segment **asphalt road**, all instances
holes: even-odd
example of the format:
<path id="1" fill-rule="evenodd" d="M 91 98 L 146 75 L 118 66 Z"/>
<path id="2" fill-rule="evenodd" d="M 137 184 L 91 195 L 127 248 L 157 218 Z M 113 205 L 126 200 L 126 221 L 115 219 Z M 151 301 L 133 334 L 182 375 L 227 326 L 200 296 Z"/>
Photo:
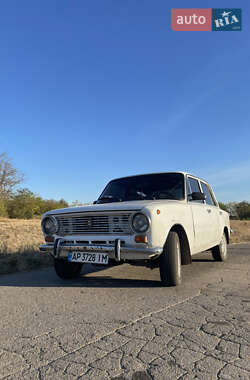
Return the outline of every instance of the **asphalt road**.
<path id="1" fill-rule="evenodd" d="M 194 257 L 192 265 L 183 266 L 183 284 L 178 287 L 163 288 L 159 280 L 159 273 L 157 269 L 152 270 L 142 267 L 133 267 L 126 264 L 106 269 L 86 268 L 86 274 L 74 281 L 65 281 L 58 279 L 52 269 L 0 276 L 0 379 L 61 379 L 120 379 L 157 379 L 184 379 L 250 379 L 250 245 L 231 245 L 229 252 L 229 260 L 225 263 L 218 263 L 213 261 L 210 254 L 206 252 Z"/>

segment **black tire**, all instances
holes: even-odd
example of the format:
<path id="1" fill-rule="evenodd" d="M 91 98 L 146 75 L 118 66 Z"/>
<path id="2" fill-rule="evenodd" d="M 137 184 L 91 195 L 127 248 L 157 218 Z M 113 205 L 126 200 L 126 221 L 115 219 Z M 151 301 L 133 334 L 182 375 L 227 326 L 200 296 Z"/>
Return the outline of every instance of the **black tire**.
<path id="1" fill-rule="evenodd" d="M 123 264 L 123 262 L 121 261 L 117 261 L 114 259 L 109 259 L 108 264 L 110 266 L 115 266 Z"/>
<path id="2" fill-rule="evenodd" d="M 181 284 L 181 255 L 180 242 L 178 234 L 174 231 L 170 231 L 166 242 L 163 249 L 163 252 L 160 257 L 160 261 L 159 265 L 160 273 L 161 280 L 164 286 L 175 286 Z"/>
<path id="3" fill-rule="evenodd" d="M 54 259 L 54 266 L 56 273 L 60 278 L 65 279 L 70 279 L 77 278 L 80 274 L 82 268 L 82 264 L 80 263 L 72 263 L 68 262 L 65 260 L 58 259 Z"/>
<path id="4" fill-rule="evenodd" d="M 212 248 L 212 255 L 215 261 L 219 261 L 223 262 L 226 261 L 228 256 L 227 251 L 227 240 L 224 232 L 220 243 L 220 244 Z"/>

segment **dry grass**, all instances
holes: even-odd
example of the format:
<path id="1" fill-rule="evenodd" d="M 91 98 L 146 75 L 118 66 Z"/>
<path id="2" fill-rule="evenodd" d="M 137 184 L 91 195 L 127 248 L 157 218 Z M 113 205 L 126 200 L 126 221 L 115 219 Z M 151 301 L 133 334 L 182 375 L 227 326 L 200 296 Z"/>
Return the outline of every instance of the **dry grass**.
<path id="1" fill-rule="evenodd" d="M 231 243 L 235 243 L 246 242 L 250 243 L 250 220 L 231 220 L 230 223 L 233 230 L 233 232 L 231 235 L 231 240 L 230 238 Z"/>
<path id="2" fill-rule="evenodd" d="M 25 271 L 45 266 L 52 265 L 52 258 L 46 253 L 40 253 L 38 248 L 44 241 L 40 225 L 40 220 L 36 219 L 30 220 L 24 220 L 0 218 L 0 274 L 10 273 L 18 271 Z M 245 221 L 231 220 L 231 228 L 235 231 L 231 236 L 231 243 L 250 242 L 250 221 Z"/>
<path id="3" fill-rule="evenodd" d="M 33 220 L 24 220 L 0 218 L 0 274 L 9 273 L 19 271 L 25 271 L 45 266 L 52 265 L 52 258 L 47 254 L 43 254 L 39 252 L 39 245 L 43 243 L 44 240 L 40 225 L 40 220 L 35 219 Z"/>

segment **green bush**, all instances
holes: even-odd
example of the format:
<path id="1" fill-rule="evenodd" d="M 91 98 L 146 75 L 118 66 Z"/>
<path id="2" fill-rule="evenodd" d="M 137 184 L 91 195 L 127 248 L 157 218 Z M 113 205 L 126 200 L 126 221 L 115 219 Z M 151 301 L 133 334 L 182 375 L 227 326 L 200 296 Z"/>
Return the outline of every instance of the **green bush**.
<path id="1" fill-rule="evenodd" d="M 43 200 L 41 197 L 37 196 L 28 189 L 22 189 L 15 192 L 7 202 L 7 214 L 10 218 L 14 218 L 29 219 L 40 216 L 45 212 L 53 209 L 57 209 L 61 208 L 68 207 L 68 205 L 66 201 L 62 199 L 58 201 L 54 200 Z"/>

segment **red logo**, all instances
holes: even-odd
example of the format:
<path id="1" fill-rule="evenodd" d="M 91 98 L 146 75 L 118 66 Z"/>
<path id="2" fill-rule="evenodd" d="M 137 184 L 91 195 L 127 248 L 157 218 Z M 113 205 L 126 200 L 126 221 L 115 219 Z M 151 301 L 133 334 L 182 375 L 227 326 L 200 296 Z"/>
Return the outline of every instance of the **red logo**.
<path id="1" fill-rule="evenodd" d="M 198 9 L 194 8 L 182 9 L 175 9 L 171 8 L 171 26 L 174 31 L 211 31 L 211 9 L 200 8 Z"/>

